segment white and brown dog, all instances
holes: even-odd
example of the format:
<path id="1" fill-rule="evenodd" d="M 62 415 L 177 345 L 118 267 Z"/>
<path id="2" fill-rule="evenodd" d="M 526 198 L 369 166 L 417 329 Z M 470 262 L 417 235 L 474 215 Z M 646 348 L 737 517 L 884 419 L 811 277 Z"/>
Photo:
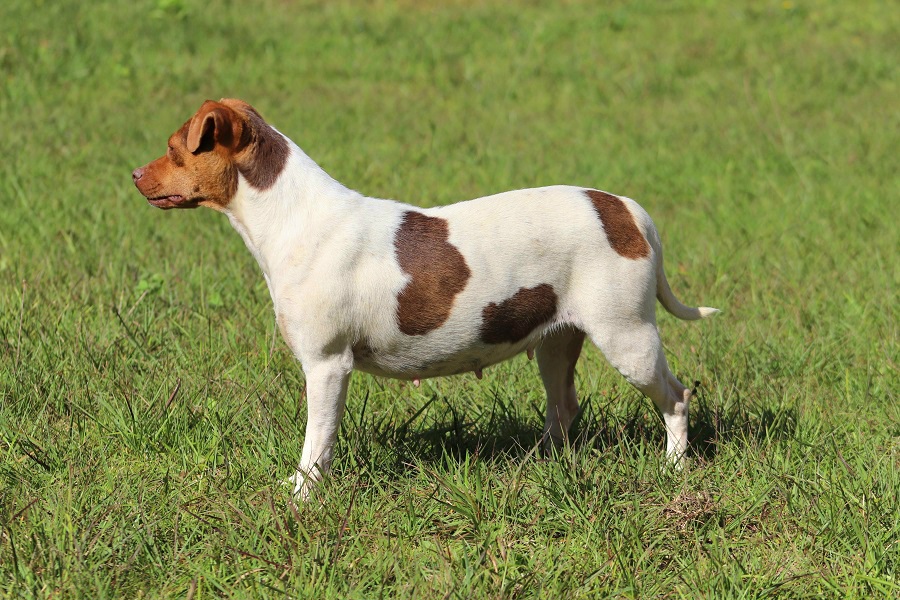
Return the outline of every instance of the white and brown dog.
<path id="1" fill-rule="evenodd" d="M 153 206 L 166 209 L 205 206 L 226 214 L 260 265 L 273 300 L 276 318 L 284 339 L 302 365 L 307 381 L 308 422 L 301 460 L 293 480 L 295 494 L 307 498 L 312 485 L 329 470 L 352 370 L 408 380 L 475 372 L 524 352 L 536 356 L 548 399 L 544 435 L 551 444 L 563 441 L 578 408 L 573 372 L 586 334 L 628 381 L 655 402 L 663 415 L 667 433 L 667 454 L 677 464 L 687 448 L 688 403 L 692 393 L 669 371 L 656 325 L 655 299 L 679 319 L 694 320 L 717 313 L 716 308 L 689 308 L 676 299 L 665 277 L 659 236 L 648 214 L 633 200 L 593 189 L 559 186 L 512 191 L 428 210 L 411 205 L 363 196 L 332 179 L 293 142 L 267 124 L 251 106 L 239 100 L 206 101 L 196 114 L 169 138 L 167 154 L 132 173 L 135 185 Z"/>

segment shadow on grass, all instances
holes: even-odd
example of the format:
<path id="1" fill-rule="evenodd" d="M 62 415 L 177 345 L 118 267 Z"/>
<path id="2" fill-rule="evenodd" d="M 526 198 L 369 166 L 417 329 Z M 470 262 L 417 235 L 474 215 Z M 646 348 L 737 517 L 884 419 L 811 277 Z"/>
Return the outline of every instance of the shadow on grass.
<path id="1" fill-rule="evenodd" d="M 392 415 L 375 418 L 362 411 L 351 417 L 353 425 L 345 429 L 358 454 L 371 456 L 388 452 L 401 473 L 412 463 L 437 464 L 448 456 L 459 460 L 474 454 L 485 460 L 521 459 L 533 451 L 540 452 L 544 406 L 508 401 L 496 394 L 491 404 L 477 411 L 436 393 L 414 414 L 399 425 Z M 573 424 L 571 436 L 574 447 L 633 452 L 650 447 L 662 454 L 665 447 L 665 430 L 661 419 L 650 401 L 629 390 L 626 394 L 609 397 L 588 396 L 582 400 L 580 413 Z M 788 439 L 794 436 L 798 420 L 795 408 L 781 406 L 769 407 L 746 403 L 725 407 L 708 403 L 700 393 L 692 402 L 689 453 L 704 460 L 713 460 L 723 444 L 758 439 Z"/>
<path id="2" fill-rule="evenodd" d="M 707 460 L 714 459 L 722 445 L 733 441 L 768 440 L 786 440 L 794 437 L 798 426 L 798 414 L 795 408 L 781 405 L 765 406 L 755 402 L 740 402 L 725 408 L 717 404 L 709 404 L 701 394 L 692 404 L 693 419 L 690 428 L 690 445 L 692 454 Z"/>

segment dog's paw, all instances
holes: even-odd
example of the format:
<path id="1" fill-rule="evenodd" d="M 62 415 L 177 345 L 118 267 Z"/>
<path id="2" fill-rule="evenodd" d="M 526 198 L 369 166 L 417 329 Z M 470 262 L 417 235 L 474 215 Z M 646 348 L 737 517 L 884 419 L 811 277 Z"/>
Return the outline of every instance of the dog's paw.
<path id="1" fill-rule="evenodd" d="M 667 455 L 660 465 L 661 472 L 672 475 L 681 475 L 690 471 L 691 459 L 683 454 L 681 456 Z"/>
<path id="2" fill-rule="evenodd" d="M 298 472 L 286 479 L 281 481 L 282 486 L 289 487 L 291 490 L 292 499 L 300 501 L 304 503 L 309 500 L 311 485 L 306 476 Z"/>

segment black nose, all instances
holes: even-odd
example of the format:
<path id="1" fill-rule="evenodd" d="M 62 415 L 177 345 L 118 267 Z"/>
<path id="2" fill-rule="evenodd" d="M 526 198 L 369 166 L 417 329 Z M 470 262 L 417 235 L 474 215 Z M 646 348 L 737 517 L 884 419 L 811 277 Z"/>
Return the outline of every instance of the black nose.
<path id="1" fill-rule="evenodd" d="M 142 167 L 134 170 L 132 174 L 133 181 L 136 182 L 143 176 L 144 172 L 144 168 Z"/>

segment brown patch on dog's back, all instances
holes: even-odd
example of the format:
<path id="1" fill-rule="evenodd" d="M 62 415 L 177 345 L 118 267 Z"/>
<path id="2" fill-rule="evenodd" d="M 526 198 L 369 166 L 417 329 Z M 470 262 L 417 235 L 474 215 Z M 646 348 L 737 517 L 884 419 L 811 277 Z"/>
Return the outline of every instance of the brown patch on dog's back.
<path id="1" fill-rule="evenodd" d="M 449 243 L 449 228 L 446 219 L 431 217 L 415 211 L 407 211 L 395 235 L 395 252 L 400 268 L 412 278 L 398 295 L 397 318 L 400 331 L 407 335 L 423 335 L 441 326 L 449 318 L 455 296 L 464 289 L 471 274 L 464 258 L 457 248 Z"/>
<path id="2" fill-rule="evenodd" d="M 637 226 L 631 213 L 621 199 L 610 194 L 596 190 L 585 190 L 586 194 L 590 199 L 601 221 L 608 240 L 612 248 L 623 257 L 631 259 L 637 259 L 649 256 L 649 245 Z"/>
<path id="3" fill-rule="evenodd" d="M 540 284 L 532 288 L 521 288 L 511 297 L 499 303 L 490 302 L 482 311 L 482 323 L 480 329 L 480 339 L 486 343 L 493 344 L 518 342 L 525 338 L 537 327 L 551 320 L 556 313 L 557 303 L 557 295 L 550 284 Z"/>

